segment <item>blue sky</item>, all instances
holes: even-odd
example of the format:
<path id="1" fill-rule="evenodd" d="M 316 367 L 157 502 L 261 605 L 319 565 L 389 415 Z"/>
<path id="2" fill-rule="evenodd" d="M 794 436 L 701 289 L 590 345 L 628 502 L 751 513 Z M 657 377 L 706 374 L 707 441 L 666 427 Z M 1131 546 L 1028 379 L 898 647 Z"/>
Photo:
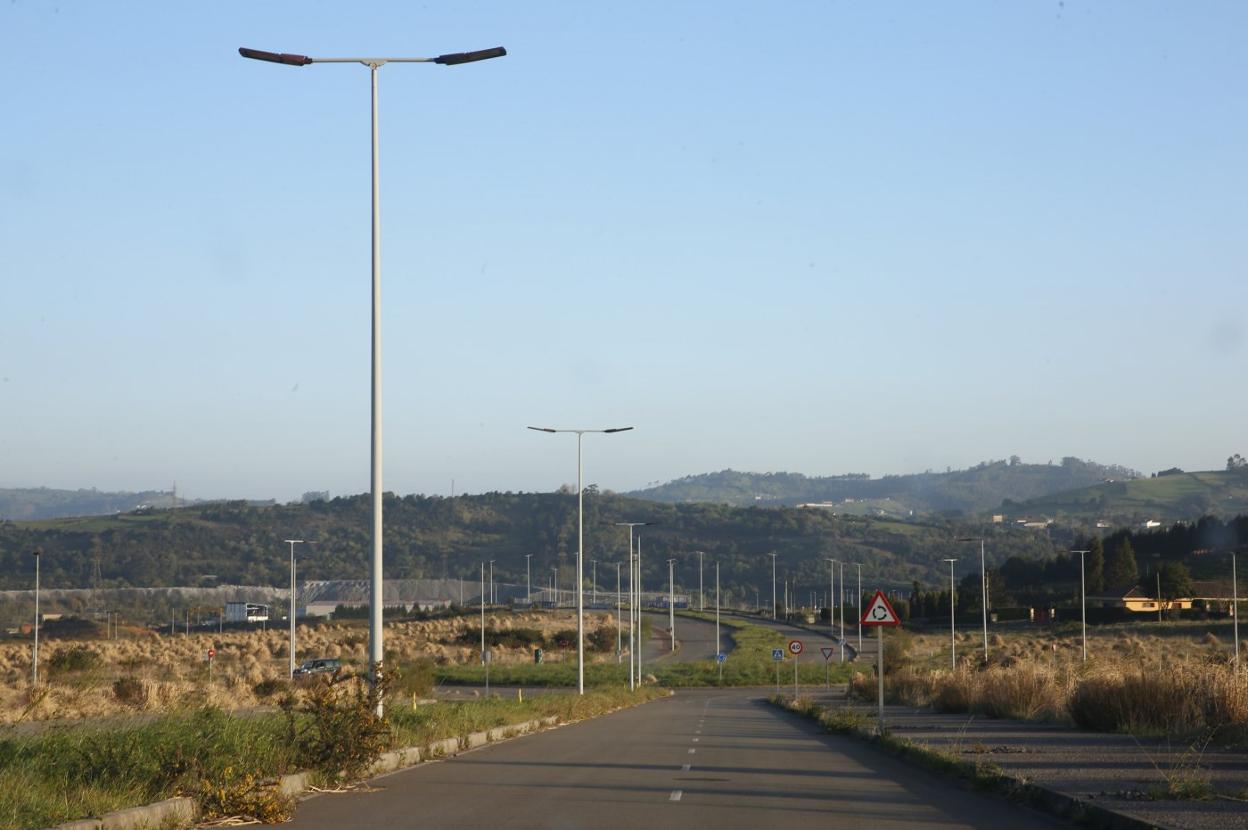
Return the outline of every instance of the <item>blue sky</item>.
<path id="1" fill-rule="evenodd" d="M 524 425 L 637 426 L 632 434 L 586 438 L 586 480 L 619 490 L 717 468 L 884 474 L 963 466 L 1016 453 L 1039 463 L 1068 454 L 1150 470 L 1218 468 L 1245 445 L 1245 262 L 1248 6 L 1238 2 L 657 3 L 101 3 L 12 1 L 0 7 L 0 74 L 6 125 L 0 141 L 0 486 L 178 488 L 192 497 L 296 497 L 305 490 L 368 490 L 369 213 L 368 71 L 359 65 L 278 66 L 240 59 L 239 45 L 317 55 L 429 55 L 505 44 L 508 58 L 458 67 L 389 65 L 380 70 L 386 487 L 401 493 L 553 488 L 576 477 L 574 439 L 527 432 Z"/>

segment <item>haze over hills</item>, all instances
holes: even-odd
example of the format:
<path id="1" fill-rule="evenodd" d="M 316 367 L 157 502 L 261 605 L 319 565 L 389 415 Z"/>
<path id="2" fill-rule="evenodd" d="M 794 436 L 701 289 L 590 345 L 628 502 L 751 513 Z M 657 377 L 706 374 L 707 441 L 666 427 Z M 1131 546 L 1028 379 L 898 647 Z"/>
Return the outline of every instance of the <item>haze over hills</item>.
<path id="1" fill-rule="evenodd" d="M 1154 477 L 1109 482 L 1078 489 L 1058 492 L 1003 506 L 1003 512 L 1010 516 L 1024 515 L 1042 516 L 1069 523 L 1101 521 L 1112 524 L 1136 524 L 1148 521 L 1157 521 L 1166 524 L 1176 521 L 1189 521 L 1207 515 L 1227 518 L 1248 513 L 1248 469 L 1240 468 L 1233 470 L 1186 472 L 1179 470 L 1167 471 Z"/>
<path id="2" fill-rule="evenodd" d="M 143 506 L 159 508 L 172 506 L 176 497 L 172 491 L 106 492 L 93 488 L 73 490 L 40 487 L 36 488 L 0 488 L 0 519 L 19 520 L 36 520 L 65 517 L 103 515 L 132 511 Z"/>
<path id="3" fill-rule="evenodd" d="M 673 503 L 688 502 L 709 502 L 743 506 L 789 506 L 806 503 L 834 503 L 838 513 L 903 517 L 935 513 L 979 514 L 1000 509 L 1003 501 L 1019 502 L 1101 484 L 1108 480 L 1118 482 L 1141 478 L 1140 472 L 1116 465 L 1104 465 L 1071 457 L 1063 458 L 1059 464 L 1026 464 L 1016 456 L 1008 460 L 985 462 L 966 470 L 899 475 L 872 478 L 864 473 L 813 478 L 799 473 L 753 473 L 730 470 L 687 477 L 627 494 L 637 498 Z"/>

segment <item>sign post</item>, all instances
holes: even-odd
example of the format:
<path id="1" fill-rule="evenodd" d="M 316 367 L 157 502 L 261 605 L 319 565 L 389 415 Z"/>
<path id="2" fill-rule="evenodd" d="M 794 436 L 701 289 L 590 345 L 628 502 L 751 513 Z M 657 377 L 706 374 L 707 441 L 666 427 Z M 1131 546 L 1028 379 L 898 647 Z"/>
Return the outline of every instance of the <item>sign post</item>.
<path id="1" fill-rule="evenodd" d="M 722 685 L 723 665 L 726 659 L 726 654 L 723 652 L 717 652 L 716 659 L 718 666 L 718 679 L 719 685 Z"/>
<path id="2" fill-rule="evenodd" d="M 830 689 L 830 660 L 836 650 L 832 647 L 825 647 L 821 647 L 821 652 L 825 661 L 825 687 Z"/>
<path id="3" fill-rule="evenodd" d="M 780 664 L 784 659 L 784 650 L 780 648 L 774 648 L 772 651 L 772 658 L 775 663 L 776 669 L 776 695 L 779 696 L 780 684 Z"/>
<path id="4" fill-rule="evenodd" d="M 794 639 L 788 642 L 787 647 L 789 653 L 793 655 L 794 677 L 794 702 L 798 697 L 798 658 L 804 649 L 804 644 L 799 640 Z"/>
<path id="5" fill-rule="evenodd" d="M 884 713 L 884 651 L 883 628 L 887 626 L 900 626 L 900 619 L 882 591 L 877 590 L 871 602 L 867 605 L 861 618 L 861 625 L 876 627 L 878 640 L 878 668 L 877 672 L 878 688 L 878 712 L 877 733 L 883 735 L 885 730 Z"/>
<path id="6" fill-rule="evenodd" d="M 209 685 L 211 684 L 212 672 L 212 666 L 215 655 L 215 648 L 210 647 L 207 651 L 206 658 L 208 678 Z"/>

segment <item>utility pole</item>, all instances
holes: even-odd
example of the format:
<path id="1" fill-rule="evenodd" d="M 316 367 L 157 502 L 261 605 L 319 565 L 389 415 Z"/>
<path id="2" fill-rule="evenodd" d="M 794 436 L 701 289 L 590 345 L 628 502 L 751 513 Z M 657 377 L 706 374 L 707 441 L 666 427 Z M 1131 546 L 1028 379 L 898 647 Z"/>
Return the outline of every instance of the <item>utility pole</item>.
<path id="1" fill-rule="evenodd" d="M 481 634 L 480 638 L 481 658 L 482 664 L 485 665 L 485 603 L 486 599 L 485 590 L 485 564 L 481 562 L 480 587 L 480 624 Z"/>
<path id="2" fill-rule="evenodd" d="M 531 576 L 531 560 L 532 554 L 526 554 L 526 604 L 532 606 Z"/>

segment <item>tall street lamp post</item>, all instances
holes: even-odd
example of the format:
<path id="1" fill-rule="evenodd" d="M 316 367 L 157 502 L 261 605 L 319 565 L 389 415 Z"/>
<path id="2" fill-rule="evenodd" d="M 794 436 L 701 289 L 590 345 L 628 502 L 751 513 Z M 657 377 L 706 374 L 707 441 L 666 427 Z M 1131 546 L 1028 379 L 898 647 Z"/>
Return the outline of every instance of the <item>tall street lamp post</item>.
<path id="1" fill-rule="evenodd" d="M 290 545 L 290 597 L 289 604 L 290 608 L 289 657 L 289 678 L 293 679 L 296 663 L 296 570 L 295 545 L 304 543 L 304 540 L 286 539 L 285 542 Z"/>
<path id="2" fill-rule="evenodd" d="M 526 605 L 532 605 L 531 577 L 531 560 L 532 554 L 526 554 Z"/>
<path id="3" fill-rule="evenodd" d="M 858 618 L 858 652 L 861 653 L 862 649 L 862 615 L 863 611 L 862 604 L 862 578 L 861 563 L 856 563 L 857 571 L 857 597 L 855 605 L 856 615 Z"/>
<path id="4" fill-rule="evenodd" d="M 696 551 L 699 558 L 699 611 L 704 611 L 705 609 L 703 583 L 703 561 L 704 551 Z"/>
<path id="5" fill-rule="evenodd" d="M 840 594 L 839 600 L 840 610 L 840 638 L 841 642 L 840 655 L 840 662 L 845 663 L 845 643 L 844 620 L 845 600 L 844 577 L 844 561 L 838 561 L 838 579 Z"/>
<path id="6" fill-rule="evenodd" d="M 40 593 L 40 560 L 43 552 L 41 548 L 36 548 L 32 551 L 35 561 L 36 568 L 35 581 L 35 592 L 34 635 L 32 659 L 32 683 L 38 685 L 39 641 L 40 615 L 39 607 Z"/>
<path id="7" fill-rule="evenodd" d="M 941 561 L 949 562 L 950 568 L 950 608 L 951 662 L 951 669 L 956 671 L 956 648 L 955 625 L 955 597 L 954 564 L 958 560 L 955 558 L 946 558 Z"/>
<path id="8" fill-rule="evenodd" d="M 773 552 L 769 554 L 772 558 L 773 584 L 773 600 L 771 608 L 773 620 L 777 618 L 777 611 L 776 568 L 776 560 L 777 554 Z"/>
<path id="9" fill-rule="evenodd" d="M 621 575 L 620 571 L 621 563 L 616 563 L 617 576 L 617 666 L 622 660 L 622 592 Z"/>
<path id="10" fill-rule="evenodd" d="M 598 429 L 563 429 L 534 427 L 530 426 L 530 430 L 552 433 L 576 433 L 577 439 L 578 544 L 576 574 L 577 614 L 577 626 L 578 636 L 577 657 L 578 677 L 577 688 L 579 696 L 584 694 L 584 628 L 583 595 L 583 491 L 582 438 L 585 433 L 595 433 L 610 434 L 632 430 L 633 427 Z"/>
<path id="11" fill-rule="evenodd" d="M 634 528 L 651 525 L 651 522 L 615 522 L 614 526 L 628 527 L 629 537 L 628 563 L 629 567 L 630 609 L 629 634 L 630 652 L 629 681 L 631 690 L 635 689 L 639 677 L 635 675 L 634 668 L 635 664 L 639 672 L 639 663 L 635 660 L 635 656 L 640 638 L 640 633 L 638 629 L 636 640 L 634 636 L 634 624 L 639 626 L 640 618 L 638 603 L 638 596 L 639 576 L 636 569 L 633 555 L 634 547 Z"/>
<path id="12" fill-rule="evenodd" d="M 496 560 L 488 560 L 489 570 L 489 601 L 491 605 L 496 604 L 495 592 L 493 574 L 493 565 Z"/>
<path id="13" fill-rule="evenodd" d="M 955 541 L 966 542 L 979 541 L 981 550 L 981 598 L 983 625 L 983 636 L 984 662 L 986 665 L 989 659 L 987 625 L 988 614 L 987 609 L 987 585 L 985 555 L 985 541 L 983 537 L 958 537 Z"/>
<path id="14" fill-rule="evenodd" d="M 1085 564 L 1085 555 L 1091 552 L 1088 550 L 1072 550 L 1071 553 L 1079 553 L 1080 559 L 1081 612 L 1082 634 L 1082 661 L 1086 663 L 1087 657 L 1087 639 L 1086 616 L 1086 587 Z"/>
<path id="15" fill-rule="evenodd" d="M 668 559 L 669 569 L 669 627 L 670 651 L 674 653 L 675 643 L 674 614 L 674 565 L 675 559 Z"/>
<path id="16" fill-rule="evenodd" d="M 240 55 L 247 58 L 298 67 L 316 63 L 359 63 L 369 68 L 371 81 L 372 222 L 371 237 L 372 268 L 371 409 L 370 487 L 372 506 L 372 552 L 370 574 L 370 634 L 369 645 L 370 677 L 376 688 L 381 678 L 383 655 L 383 603 L 382 432 L 382 406 L 380 259 L 378 104 L 378 69 L 388 63 L 433 63 L 450 66 L 506 56 L 503 46 L 474 52 L 444 54 L 433 58 L 415 57 L 381 58 L 315 58 L 302 55 L 270 52 L 246 48 L 239 48 Z M 378 693 L 376 713 L 380 717 L 384 712 L 384 703 Z"/>
<path id="17" fill-rule="evenodd" d="M 835 595 L 834 591 L 835 577 L 835 564 L 836 560 L 829 558 L 825 558 L 825 561 L 829 563 L 829 590 L 828 594 L 829 602 L 829 618 L 830 632 L 834 638 L 836 625 L 835 614 Z"/>
<path id="18" fill-rule="evenodd" d="M 591 604 L 596 605 L 597 601 L 596 592 L 597 594 L 596 568 L 597 560 L 591 560 L 592 565 L 591 576 Z"/>

